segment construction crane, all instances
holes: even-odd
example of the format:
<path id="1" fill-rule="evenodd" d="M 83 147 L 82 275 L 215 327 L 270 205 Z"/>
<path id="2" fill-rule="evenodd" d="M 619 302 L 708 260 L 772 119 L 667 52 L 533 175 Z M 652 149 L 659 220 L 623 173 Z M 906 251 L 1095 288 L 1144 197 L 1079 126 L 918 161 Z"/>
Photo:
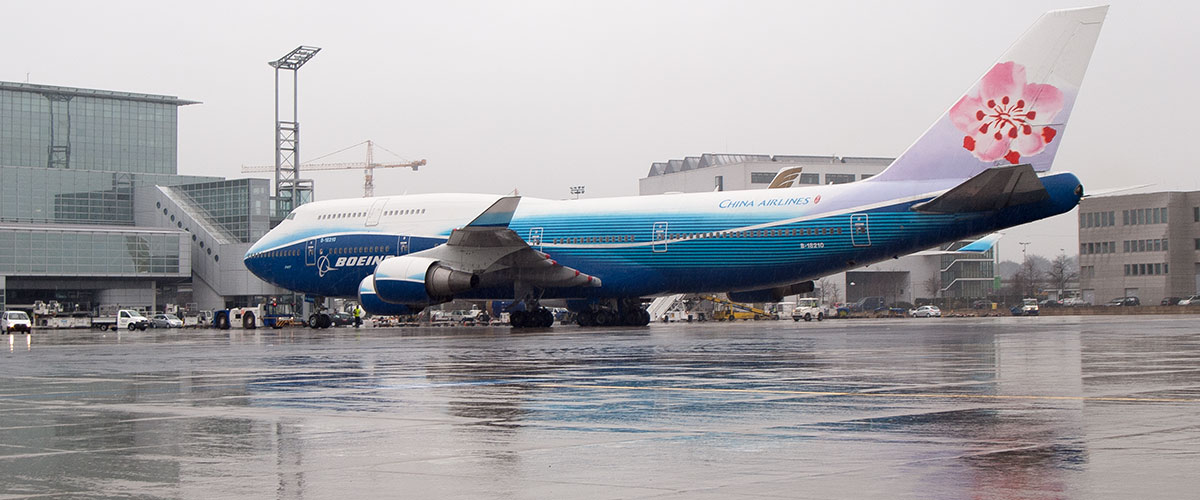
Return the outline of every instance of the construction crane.
<path id="1" fill-rule="evenodd" d="M 366 162 L 330 163 L 302 163 L 301 167 L 303 171 L 338 170 L 363 168 L 364 172 L 364 198 L 374 197 L 374 187 L 373 180 L 375 168 L 411 168 L 416 172 L 420 166 L 426 165 L 425 159 L 401 163 L 375 163 L 374 158 L 374 149 L 375 145 L 372 140 L 368 140 L 317 158 L 318 159 L 342 152 L 366 144 Z M 248 173 L 274 172 L 275 165 L 255 165 L 249 166 L 243 165 L 242 172 Z"/>

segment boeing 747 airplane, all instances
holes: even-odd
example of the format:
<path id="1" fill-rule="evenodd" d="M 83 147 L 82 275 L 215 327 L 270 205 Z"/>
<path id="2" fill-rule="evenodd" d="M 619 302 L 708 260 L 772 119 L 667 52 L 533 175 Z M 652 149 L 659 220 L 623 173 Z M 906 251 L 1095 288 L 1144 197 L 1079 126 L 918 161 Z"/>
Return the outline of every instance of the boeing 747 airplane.
<path id="1" fill-rule="evenodd" d="M 411 314 L 454 298 L 514 300 L 511 322 L 514 327 L 550 327 L 554 319 L 541 301 L 563 299 L 582 325 L 646 325 L 650 320 L 641 299 L 671 293 L 727 292 L 734 301 L 764 302 L 811 290 L 815 278 L 1071 211 L 1084 194 L 1076 175 L 1050 172 L 1108 7 L 1095 7 L 1047 12 L 912 145 L 879 175 L 852 183 L 755 190 L 571 200 L 551 200 L 480 194 L 430 194 L 322 201 L 299 206 L 248 251 L 244 265 L 262 280 L 297 292 L 322 297 L 356 297 L 370 314 Z M 328 316 L 318 312 L 309 317 L 310 327 L 329 326 Z"/>

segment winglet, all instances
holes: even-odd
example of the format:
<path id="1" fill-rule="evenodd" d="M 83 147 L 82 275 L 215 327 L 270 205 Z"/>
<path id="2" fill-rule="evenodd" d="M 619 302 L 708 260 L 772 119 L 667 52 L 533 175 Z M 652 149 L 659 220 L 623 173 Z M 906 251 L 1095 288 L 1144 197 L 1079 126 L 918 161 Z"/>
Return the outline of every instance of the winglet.
<path id="1" fill-rule="evenodd" d="M 511 221 L 520 200 L 521 196 L 507 196 L 499 199 L 467 225 L 466 227 L 484 228 L 507 227 Z"/>

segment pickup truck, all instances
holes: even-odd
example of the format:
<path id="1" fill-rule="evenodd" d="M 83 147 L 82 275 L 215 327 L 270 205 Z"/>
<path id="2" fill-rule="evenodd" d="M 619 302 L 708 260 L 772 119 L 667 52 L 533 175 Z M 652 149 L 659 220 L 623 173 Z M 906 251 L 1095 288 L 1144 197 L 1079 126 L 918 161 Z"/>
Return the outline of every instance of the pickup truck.
<path id="1" fill-rule="evenodd" d="M 150 324 L 150 320 L 138 311 L 130 309 L 120 309 L 115 315 L 109 316 L 99 316 L 92 319 L 92 326 L 97 327 L 105 331 L 112 329 L 118 330 L 122 329 L 135 330 L 146 330 Z"/>

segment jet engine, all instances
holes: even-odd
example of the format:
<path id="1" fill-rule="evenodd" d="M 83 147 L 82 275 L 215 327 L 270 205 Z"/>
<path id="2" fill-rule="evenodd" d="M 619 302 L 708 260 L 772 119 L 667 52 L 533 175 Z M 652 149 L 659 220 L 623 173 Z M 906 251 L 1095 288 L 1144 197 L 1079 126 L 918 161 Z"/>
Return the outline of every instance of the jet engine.
<path id="1" fill-rule="evenodd" d="M 788 296 L 811 292 L 815 289 L 814 281 L 805 281 L 805 282 L 765 289 L 745 291 L 731 292 L 727 294 L 730 300 L 737 302 L 747 303 L 778 302 L 783 298 Z"/>
<path id="2" fill-rule="evenodd" d="M 421 311 L 425 307 L 422 305 L 417 305 L 395 304 L 384 302 L 378 296 L 374 288 L 374 275 L 369 275 L 360 282 L 358 293 L 359 302 L 363 309 L 370 314 L 387 316 L 396 315 L 406 315 L 415 314 Z"/>
<path id="3" fill-rule="evenodd" d="M 454 269 L 435 259 L 413 256 L 402 256 L 383 260 L 376 268 L 373 279 L 374 289 L 378 298 L 387 303 L 425 306 L 450 301 L 454 294 L 475 288 L 479 282 L 479 277 L 473 273 Z"/>

